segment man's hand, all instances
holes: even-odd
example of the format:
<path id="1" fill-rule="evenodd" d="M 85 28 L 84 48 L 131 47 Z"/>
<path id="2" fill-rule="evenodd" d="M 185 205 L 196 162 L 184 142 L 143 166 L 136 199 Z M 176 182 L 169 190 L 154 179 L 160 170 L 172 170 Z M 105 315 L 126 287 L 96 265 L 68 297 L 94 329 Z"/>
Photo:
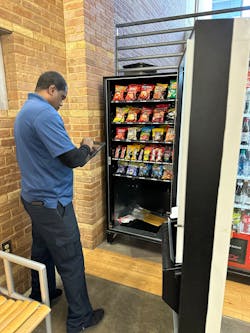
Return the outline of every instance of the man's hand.
<path id="1" fill-rule="evenodd" d="M 85 138 L 81 141 L 80 145 L 82 146 L 83 145 L 88 145 L 91 151 L 93 150 L 93 146 L 94 144 L 92 139 L 90 138 Z"/>

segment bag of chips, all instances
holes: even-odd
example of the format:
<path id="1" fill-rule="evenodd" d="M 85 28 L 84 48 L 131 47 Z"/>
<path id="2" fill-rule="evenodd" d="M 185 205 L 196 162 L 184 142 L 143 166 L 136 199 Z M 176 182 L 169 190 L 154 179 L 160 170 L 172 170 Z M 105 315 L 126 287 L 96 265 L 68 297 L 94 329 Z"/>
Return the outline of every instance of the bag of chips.
<path id="1" fill-rule="evenodd" d="M 118 167 L 115 173 L 118 174 L 124 175 L 126 174 L 126 170 L 128 165 L 128 162 L 120 161 L 118 161 Z"/>
<path id="2" fill-rule="evenodd" d="M 174 99 L 176 98 L 176 94 L 177 84 L 176 80 L 170 80 L 170 84 L 168 90 L 168 96 L 166 96 L 170 99 Z"/>
<path id="3" fill-rule="evenodd" d="M 132 101 L 137 100 L 137 97 L 139 93 L 141 90 L 141 84 L 131 84 L 128 86 L 127 93 L 127 94 L 125 98 L 126 101 Z"/>
<path id="4" fill-rule="evenodd" d="M 176 111 L 175 107 L 169 107 L 167 111 L 167 115 L 166 116 L 167 120 L 173 120 L 175 119 Z"/>
<path id="5" fill-rule="evenodd" d="M 141 100 L 149 100 L 151 97 L 151 92 L 153 92 L 154 88 L 155 85 L 153 84 L 142 84 L 140 93 L 138 99 Z"/>
<path id="6" fill-rule="evenodd" d="M 156 106 L 153 111 L 153 115 L 152 120 L 153 123 L 163 123 L 165 119 L 165 115 L 168 109 L 168 105 L 166 104 L 159 105 L 161 104 L 157 105 Z"/>
<path id="7" fill-rule="evenodd" d="M 112 101 L 124 101 L 125 99 L 124 95 L 127 90 L 127 86 L 115 85 L 115 91 Z"/>
<path id="8" fill-rule="evenodd" d="M 150 175 L 151 170 L 151 166 L 150 164 L 146 164 L 142 163 L 140 164 L 139 165 L 139 169 L 138 176 L 143 177 L 149 177 Z"/>
<path id="9" fill-rule="evenodd" d="M 163 173 L 161 179 L 166 180 L 172 180 L 173 176 L 173 172 L 172 167 L 171 165 L 164 165 L 163 168 Z"/>
<path id="10" fill-rule="evenodd" d="M 171 127 L 167 126 L 166 134 L 165 138 L 165 142 L 173 142 L 175 137 L 175 132 L 173 127 Z"/>
<path id="11" fill-rule="evenodd" d="M 119 158 L 120 156 L 121 149 L 121 145 L 118 145 L 115 150 L 115 155 L 114 156 L 115 158 Z"/>
<path id="12" fill-rule="evenodd" d="M 148 141 L 150 140 L 151 132 L 152 128 L 148 126 L 149 127 L 143 127 L 141 130 L 140 137 L 140 141 Z"/>
<path id="13" fill-rule="evenodd" d="M 130 163 L 127 168 L 126 175 L 133 176 L 137 176 L 138 172 L 138 164 L 136 164 Z"/>
<path id="14" fill-rule="evenodd" d="M 138 121 L 139 122 L 149 122 L 153 111 L 152 108 L 147 107 L 143 107 L 141 111 L 140 117 Z"/>
<path id="15" fill-rule="evenodd" d="M 126 151 L 127 147 L 126 146 L 122 146 L 120 154 L 120 159 L 124 159 L 126 154 Z"/>
<path id="16" fill-rule="evenodd" d="M 157 162 L 161 162 L 163 159 L 165 148 L 163 147 L 158 147 L 157 150 L 156 154 L 156 158 L 155 161 Z"/>
<path id="17" fill-rule="evenodd" d="M 158 149 L 156 146 L 152 146 L 152 148 L 149 159 L 151 162 L 155 162 L 156 160 L 157 153 Z"/>
<path id="18" fill-rule="evenodd" d="M 138 159 L 140 161 L 144 160 L 143 159 L 144 151 L 144 147 L 141 147 L 139 152 Z"/>
<path id="19" fill-rule="evenodd" d="M 137 122 L 138 114 L 139 114 L 141 110 L 140 108 L 130 107 L 128 113 L 127 117 L 126 122 Z"/>
<path id="20" fill-rule="evenodd" d="M 130 160 L 132 156 L 133 152 L 133 145 L 128 145 L 126 151 L 125 161 L 126 160 Z"/>
<path id="21" fill-rule="evenodd" d="M 158 100 L 164 100 L 165 98 L 166 91 L 168 86 L 168 84 L 157 83 L 154 89 L 153 99 Z"/>
<path id="22" fill-rule="evenodd" d="M 163 158 L 164 162 L 166 162 L 171 163 L 172 161 L 172 156 L 173 150 L 172 152 L 172 147 L 166 147 L 165 149 Z"/>
<path id="23" fill-rule="evenodd" d="M 126 138 L 127 132 L 127 128 L 121 127 L 117 127 L 116 129 L 116 133 L 115 140 L 125 140 Z"/>
<path id="24" fill-rule="evenodd" d="M 150 159 L 151 151 L 152 153 L 153 146 L 147 146 L 144 148 L 144 152 L 143 161 L 149 161 Z"/>
<path id="25" fill-rule="evenodd" d="M 127 107 L 116 107 L 116 115 L 114 119 L 113 120 L 114 123 L 121 123 L 125 122 L 125 119 L 127 114 L 129 110 L 129 108 Z"/>
<path id="26" fill-rule="evenodd" d="M 163 170 L 163 166 L 158 164 L 153 164 L 152 168 L 151 177 L 152 178 L 160 179 L 162 178 Z"/>
<path id="27" fill-rule="evenodd" d="M 137 140 L 137 136 L 140 130 L 140 128 L 138 127 L 129 127 L 128 129 L 127 136 L 127 140 Z"/>
<path id="28" fill-rule="evenodd" d="M 152 140 L 155 141 L 163 141 L 164 136 L 165 132 L 164 128 L 153 128 L 152 131 Z"/>

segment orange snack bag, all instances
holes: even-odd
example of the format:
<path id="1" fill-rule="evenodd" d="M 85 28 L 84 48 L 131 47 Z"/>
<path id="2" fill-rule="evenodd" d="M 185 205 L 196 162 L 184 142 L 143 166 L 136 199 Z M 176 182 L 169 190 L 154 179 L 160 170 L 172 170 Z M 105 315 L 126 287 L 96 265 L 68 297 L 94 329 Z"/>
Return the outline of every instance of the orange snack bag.
<path id="1" fill-rule="evenodd" d="M 112 101 L 123 101 L 125 99 L 124 96 L 125 91 L 126 93 L 127 87 L 128 86 L 115 85 L 115 93 L 113 97 Z"/>
<path id="2" fill-rule="evenodd" d="M 158 100 L 164 100 L 164 98 L 168 85 L 168 84 L 157 83 L 154 90 L 153 99 Z"/>

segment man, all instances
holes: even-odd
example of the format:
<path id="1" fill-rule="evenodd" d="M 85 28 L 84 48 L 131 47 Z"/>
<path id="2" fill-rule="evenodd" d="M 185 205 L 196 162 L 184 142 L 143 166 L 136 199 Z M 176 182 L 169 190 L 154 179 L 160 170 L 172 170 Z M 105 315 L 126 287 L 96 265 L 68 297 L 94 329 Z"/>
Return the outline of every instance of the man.
<path id="1" fill-rule="evenodd" d="M 89 300 L 85 278 L 84 263 L 78 225 L 72 204 L 73 188 L 73 175 L 72 168 L 82 166 L 86 163 L 93 148 L 93 141 L 88 137 L 81 142 L 80 148 L 76 148 L 71 141 L 64 127 L 63 120 L 57 111 L 62 105 L 67 95 L 67 84 L 63 77 L 57 72 L 50 71 L 42 74 L 39 78 L 36 86 L 35 93 L 28 94 L 28 98 L 16 118 L 14 129 L 17 159 L 21 172 L 21 200 L 32 221 L 32 251 L 31 258 L 46 265 L 47 271 L 49 292 L 51 300 L 61 295 L 62 291 L 56 288 L 55 265 L 62 280 L 68 304 L 67 333 L 77 333 L 100 322 L 104 315 L 103 309 L 93 310 Z M 32 291 L 30 297 L 39 300 L 41 296 L 37 272 L 32 271 Z"/>

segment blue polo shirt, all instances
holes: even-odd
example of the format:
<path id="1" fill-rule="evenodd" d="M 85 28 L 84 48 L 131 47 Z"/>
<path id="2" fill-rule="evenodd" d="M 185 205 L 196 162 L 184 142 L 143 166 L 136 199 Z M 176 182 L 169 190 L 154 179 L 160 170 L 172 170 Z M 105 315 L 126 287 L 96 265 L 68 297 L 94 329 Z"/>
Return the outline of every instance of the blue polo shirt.
<path id="1" fill-rule="evenodd" d="M 45 207 L 52 208 L 57 208 L 58 201 L 64 206 L 72 201 L 73 193 L 73 173 L 72 169 L 63 164 L 57 156 L 75 148 L 68 135 L 65 129 L 63 121 L 59 114 L 44 98 L 39 95 L 34 93 L 30 93 L 27 100 L 15 119 L 14 131 L 16 146 L 16 153 L 17 159 L 21 172 L 21 194 L 24 199 L 29 202 L 34 201 L 43 201 Z"/>

